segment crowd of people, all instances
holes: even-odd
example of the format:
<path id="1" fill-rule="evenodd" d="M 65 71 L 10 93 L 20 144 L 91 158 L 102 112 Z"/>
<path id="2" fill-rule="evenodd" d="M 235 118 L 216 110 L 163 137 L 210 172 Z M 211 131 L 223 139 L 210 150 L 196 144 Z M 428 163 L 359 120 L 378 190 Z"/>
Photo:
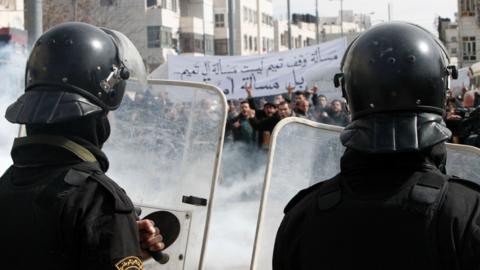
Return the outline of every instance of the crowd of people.
<path id="1" fill-rule="evenodd" d="M 350 121 L 350 116 L 344 99 L 335 99 L 329 102 L 328 98 L 324 95 L 318 94 L 319 90 L 317 86 L 314 86 L 310 89 L 306 91 L 295 91 L 294 86 L 288 86 L 286 90 L 286 94 L 269 97 L 254 98 L 253 90 L 250 84 L 245 87 L 247 97 L 244 99 L 228 101 L 228 117 L 226 131 L 226 141 L 241 142 L 252 145 L 256 144 L 260 149 L 267 149 L 269 144 L 271 134 L 276 124 L 281 120 L 288 117 L 299 117 L 327 124 L 345 127 Z"/>
<path id="2" fill-rule="evenodd" d="M 251 145 L 255 144 L 262 149 L 268 149 L 271 134 L 276 124 L 281 120 L 287 117 L 299 117 L 322 123 L 344 127 L 350 123 L 351 119 L 344 98 L 330 100 L 324 95 L 318 94 L 319 90 L 316 85 L 307 91 L 295 91 L 293 86 L 287 87 L 286 93 L 282 95 L 254 98 L 252 87 L 246 86 L 246 99 L 228 100 L 228 117 L 225 137 L 227 142 L 241 142 Z M 464 90 L 456 97 L 451 91 L 447 92 L 447 109 L 444 119 L 448 128 L 452 131 L 453 135 L 449 142 L 453 143 L 470 145 L 480 147 L 480 110 L 476 110 L 480 105 L 480 92 L 475 90 Z"/>
<path id="3" fill-rule="evenodd" d="M 450 142 L 475 146 L 480 148 L 480 140 L 479 136 L 480 132 L 480 111 L 478 108 L 480 104 L 480 92 L 473 90 L 466 91 L 465 87 L 459 95 L 455 95 L 450 91 L 448 92 L 447 103 L 447 112 L 445 116 L 445 121 L 448 127 L 452 132 L 452 137 Z"/>

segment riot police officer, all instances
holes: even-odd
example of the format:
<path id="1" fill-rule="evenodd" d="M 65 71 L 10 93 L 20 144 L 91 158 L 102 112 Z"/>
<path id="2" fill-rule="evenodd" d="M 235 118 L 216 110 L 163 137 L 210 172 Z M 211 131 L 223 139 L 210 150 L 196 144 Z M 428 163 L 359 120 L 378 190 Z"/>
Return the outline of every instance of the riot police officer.
<path id="1" fill-rule="evenodd" d="M 43 34 L 34 45 L 26 66 L 26 92 L 6 110 L 6 119 L 13 123 L 26 124 L 27 137 L 16 138 L 11 152 L 13 164 L 0 179 L 0 211 L 2 218 L 0 225 L 2 268 L 21 269 L 143 269 L 142 259 L 146 257 L 146 248 L 153 251 L 162 249 L 161 236 L 149 220 L 137 222 L 132 202 L 123 190 L 112 180 L 105 175 L 109 165 L 108 159 L 100 149 L 111 133 L 107 113 L 119 107 L 124 94 L 127 80 L 134 75 L 139 78 L 145 75 L 142 59 L 133 45 L 124 35 L 113 30 L 99 28 L 85 23 L 65 23 L 54 27 Z"/>
<path id="2" fill-rule="evenodd" d="M 277 234 L 273 259 L 273 269 L 307 270 L 316 269 L 480 269 L 480 189 L 477 184 L 445 174 L 446 151 L 445 142 L 452 135 L 442 120 L 449 77 L 456 77 L 456 69 L 448 65 L 449 59 L 445 50 L 438 40 L 426 30 L 410 23 L 392 22 L 373 27 L 354 40 L 345 53 L 341 67 L 342 73 L 335 76 L 336 83 L 342 86 L 344 96 L 347 100 L 353 121 L 342 131 L 340 138 L 346 149 L 340 163 L 341 172 L 331 179 L 317 184 L 298 193 L 285 208 L 285 215 Z"/>

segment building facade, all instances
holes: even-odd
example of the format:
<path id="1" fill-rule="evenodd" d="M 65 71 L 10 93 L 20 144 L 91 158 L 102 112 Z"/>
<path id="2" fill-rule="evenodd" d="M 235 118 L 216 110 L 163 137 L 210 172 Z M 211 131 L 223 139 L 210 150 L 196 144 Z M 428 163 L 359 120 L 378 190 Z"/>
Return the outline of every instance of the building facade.
<path id="1" fill-rule="evenodd" d="M 458 6 L 458 20 L 457 18 L 458 26 L 458 63 L 459 67 L 464 67 L 469 66 L 476 62 L 480 61 L 479 54 L 480 52 L 477 43 L 480 39 L 480 0 L 457 0 Z"/>
<path id="2" fill-rule="evenodd" d="M 168 54 L 221 55 L 253 55 L 288 49 L 288 21 L 276 21 L 273 16 L 273 0 L 69 0 L 43 0 L 43 20 L 45 29 L 66 21 L 81 21 L 118 30 L 128 36 L 139 49 L 149 71 L 153 71 L 157 67 L 165 62 Z M 342 16 L 320 18 L 319 25 L 320 41 L 326 41 L 340 37 L 342 31 L 350 39 L 371 25 L 370 15 L 356 14 L 349 10 L 343 10 Z M 292 48 L 302 48 L 316 43 L 316 16 L 296 13 L 292 25 Z"/>
<path id="3" fill-rule="evenodd" d="M 180 43 L 178 50 L 179 53 L 199 54 L 206 55 L 214 55 L 214 45 L 213 0 L 182 0 L 180 3 Z"/>
<path id="4" fill-rule="evenodd" d="M 438 20 L 438 30 L 439 38 L 444 45 L 450 57 L 450 63 L 454 65 L 458 65 L 459 42 L 458 37 L 459 37 L 458 26 L 458 22 L 452 22 L 449 18 L 445 18 L 439 17 Z"/>
<path id="5" fill-rule="evenodd" d="M 167 60 L 167 54 L 188 53 L 213 54 L 213 5 L 212 0 L 79 0 L 66 1 L 59 0 L 45 0 L 43 6 L 43 12 L 44 30 L 57 24 L 68 21 L 80 21 L 117 30 L 123 33 L 133 41 L 143 58 L 148 70 L 152 71 Z"/>
<path id="6" fill-rule="evenodd" d="M 8 27 L 20 29 L 24 29 L 24 0 L 2 0 L 0 3 L 0 27 Z"/>
<path id="7" fill-rule="evenodd" d="M 371 26 L 371 19 L 369 14 L 357 14 L 350 10 L 343 10 L 343 19 L 340 19 L 340 12 L 338 17 L 319 17 L 318 20 L 319 42 L 324 42 L 342 37 L 342 35 L 346 37 L 348 42 L 351 42 L 359 33 L 364 31 Z M 316 17 L 309 14 L 292 14 L 291 31 L 291 43 L 292 49 L 305 47 L 313 45 L 317 43 L 316 36 L 317 27 L 316 26 Z M 280 20 L 275 22 L 275 32 L 274 45 L 275 51 L 281 51 L 288 50 L 288 20 Z"/>
<path id="8" fill-rule="evenodd" d="M 244 0 L 239 1 L 235 1 L 235 8 L 237 16 L 235 18 L 234 30 L 235 35 L 234 38 L 235 54 L 246 55 L 273 52 L 274 29 L 273 16 L 273 6 L 271 0 Z"/>

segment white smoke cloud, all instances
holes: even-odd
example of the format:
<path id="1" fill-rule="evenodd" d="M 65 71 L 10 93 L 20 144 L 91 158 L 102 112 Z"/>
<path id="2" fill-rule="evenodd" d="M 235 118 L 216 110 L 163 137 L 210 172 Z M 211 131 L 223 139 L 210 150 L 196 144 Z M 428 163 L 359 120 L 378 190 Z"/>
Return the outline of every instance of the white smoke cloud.
<path id="1" fill-rule="evenodd" d="M 207 208 L 183 203 L 182 196 L 193 196 L 208 199 L 210 194 L 217 146 L 223 125 L 222 121 L 224 109 L 219 95 L 207 89 L 158 85 L 149 85 L 149 92 L 133 94 L 125 98 L 119 109 L 110 115 L 112 134 L 104 148 L 111 166 L 107 174 L 118 183 L 137 204 L 153 206 L 149 209 L 143 208 L 144 215 L 151 211 L 165 209 L 174 210 L 183 228 L 176 242 L 165 251 L 172 258 L 168 264 L 161 266 L 154 262 L 148 263 L 147 269 L 197 269 L 203 237 Z M 266 151 L 261 156 L 255 152 L 255 146 L 245 147 L 240 144 L 225 144 L 223 151 L 221 172 L 212 203 L 213 207 L 204 261 L 205 269 L 211 270 L 222 269 L 248 269 L 252 252 L 260 197 L 266 160 Z"/>
<path id="2" fill-rule="evenodd" d="M 207 249 L 205 270 L 222 270 L 226 269 L 239 270 L 244 270 L 249 269 L 253 248 L 255 234 L 265 171 L 266 158 L 266 152 L 258 152 L 252 149 L 246 148 L 238 144 L 229 145 L 227 144 L 224 149 L 222 160 L 222 177 L 221 182 L 216 191 L 216 197 Z"/>
<path id="3" fill-rule="evenodd" d="M 0 174 L 2 174 L 11 164 L 10 152 L 13 141 L 13 139 L 18 135 L 19 125 L 9 123 L 4 117 L 7 107 L 23 92 L 24 82 L 24 76 L 26 60 L 26 53 L 22 50 L 11 45 L 0 45 L 0 73 L 3 81 L 0 84 Z"/>

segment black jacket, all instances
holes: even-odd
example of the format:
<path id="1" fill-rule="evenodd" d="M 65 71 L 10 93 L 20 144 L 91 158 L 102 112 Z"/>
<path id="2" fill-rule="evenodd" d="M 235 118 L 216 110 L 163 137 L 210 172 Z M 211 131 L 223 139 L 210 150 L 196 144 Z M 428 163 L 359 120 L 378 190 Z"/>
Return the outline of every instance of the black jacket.
<path id="1" fill-rule="evenodd" d="M 480 269 L 480 189 L 477 184 L 461 179 L 445 176 L 438 168 L 442 166 L 435 157 L 418 154 L 369 155 L 347 150 L 341 161 L 341 173 L 332 179 L 320 183 L 300 192 L 286 207 L 285 216 L 277 233 L 273 261 L 273 270 L 357 269 Z"/>
<path id="2" fill-rule="evenodd" d="M 12 152 L 13 164 L 0 179 L 0 211 L 2 218 L 0 225 L 0 236 L 2 247 L 3 269 L 125 269 L 120 266 L 126 264 L 141 266 L 138 230 L 132 203 L 123 190 L 103 173 L 108 167 L 108 160 L 99 148 L 82 139 L 76 138 L 74 142 L 63 137 L 47 136 L 35 136 L 16 139 Z"/>

